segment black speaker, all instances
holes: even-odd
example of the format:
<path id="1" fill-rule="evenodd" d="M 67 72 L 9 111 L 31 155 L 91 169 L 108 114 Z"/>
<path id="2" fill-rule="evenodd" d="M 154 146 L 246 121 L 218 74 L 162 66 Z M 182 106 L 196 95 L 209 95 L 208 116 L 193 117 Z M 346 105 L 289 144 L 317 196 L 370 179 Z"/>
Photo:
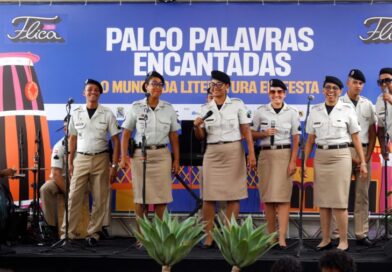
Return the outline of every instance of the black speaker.
<path id="1" fill-rule="evenodd" d="M 22 209 L 15 209 L 15 211 L 11 213 L 9 218 L 8 219 L 7 225 L 5 233 L 6 237 L 6 241 L 13 242 L 19 241 L 23 241 L 27 236 L 28 214 L 28 210 Z"/>
<path id="2" fill-rule="evenodd" d="M 200 166 L 202 165 L 204 146 L 204 141 L 200 141 L 196 139 L 193 128 L 193 120 L 185 120 L 181 122 L 181 133 L 179 137 L 180 147 L 180 165 L 185 166 Z"/>

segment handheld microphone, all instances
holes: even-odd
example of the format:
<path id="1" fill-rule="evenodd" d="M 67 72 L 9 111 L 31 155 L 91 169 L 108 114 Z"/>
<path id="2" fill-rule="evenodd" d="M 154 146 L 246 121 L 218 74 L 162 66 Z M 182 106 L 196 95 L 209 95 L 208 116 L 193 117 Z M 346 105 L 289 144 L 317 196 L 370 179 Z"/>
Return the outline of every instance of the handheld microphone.
<path id="1" fill-rule="evenodd" d="M 274 135 L 271 135 L 270 138 L 270 143 L 272 147 L 274 144 Z M 271 128 L 275 129 L 276 123 L 275 125 L 275 120 L 272 120 L 271 123 Z"/>
<path id="2" fill-rule="evenodd" d="M 211 110 L 207 112 L 202 118 L 203 122 L 205 120 L 213 114 L 213 111 Z"/>
<path id="3" fill-rule="evenodd" d="M 313 95 L 309 95 L 308 98 L 309 102 L 310 101 L 314 100 L 315 96 Z"/>
<path id="4" fill-rule="evenodd" d="M 74 101 L 72 97 L 70 97 L 67 102 L 67 105 L 70 105 L 74 103 Z"/>

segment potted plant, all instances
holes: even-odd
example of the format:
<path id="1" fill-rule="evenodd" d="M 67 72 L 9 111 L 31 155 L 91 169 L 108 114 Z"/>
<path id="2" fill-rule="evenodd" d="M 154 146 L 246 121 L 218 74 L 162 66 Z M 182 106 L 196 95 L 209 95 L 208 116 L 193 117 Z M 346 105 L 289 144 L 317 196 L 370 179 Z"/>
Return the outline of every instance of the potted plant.
<path id="1" fill-rule="evenodd" d="M 145 215 L 143 218 L 139 217 L 136 219 L 139 227 L 139 229 L 133 226 L 132 231 L 135 236 L 145 248 L 151 258 L 152 258 L 162 266 L 162 272 L 167 272 L 171 271 L 171 267 L 188 255 L 192 248 L 204 238 L 203 225 L 196 216 L 187 218 L 183 221 L 179 221 L 177 217 L 172 216 L 165 210 L 162 221 L 156 214 L 151 222 Z"/>
<path id="2" fill-rule="evenodd" d="M 252 218 L 249 215 L 244 222 L 240 226 L 233 216 L 230 221 L 226 218 L 227 225 L 218 217 L 218 223 L 219 227 L 216 225 L 212 232 L 212 235 L 223 256 L 232 267 L 232 272 L 238 272 L 243 268 L 253 263 L 261 256 L 276 244 L 276 232 L 266 235 L 265 230 L 266 224 L 261 225 L 258 227 L 254 227 Z"/>

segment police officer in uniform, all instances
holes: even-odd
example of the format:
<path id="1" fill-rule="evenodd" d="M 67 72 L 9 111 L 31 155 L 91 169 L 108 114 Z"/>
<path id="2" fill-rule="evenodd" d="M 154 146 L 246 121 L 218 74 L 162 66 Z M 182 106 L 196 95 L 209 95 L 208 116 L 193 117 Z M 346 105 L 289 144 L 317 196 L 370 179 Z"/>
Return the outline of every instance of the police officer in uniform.
<path id="1" fill-rule="evenodd" d="M 339 233 L 340 240 L 337 248 L 346 251 L 349 247 L 347 235 L 348 231 L 348 204 L 349 190 L 351 178 L 352 160 L 349 145 L 352 141 L 360 161 L 360 175 L 366 178 L 367 172 L 367 167 L 359 135 L 361 129 L 358 123 L 357 115 L 351 104 L 340 102 L 339 97 L 342 91 L 343 85 L 341 81 L 337 78 L 332 76 L 326 76 L 323 86 L 323 92 L 326 102 L 313 106 L 310 112 L 306 130 L 309 135 L 305 147 L 305 163 L 308 158 L 313 148 L 315 142 L 317 146 L 314 159 L 314 195 L 315 205 L 320 208 L 320 222 L 322 234 L 322 240 L 316 248 L 317 251 L 328 249 L 332 247 L 330 232 L 330 227 L 332 214 L 335 216 Z M 305 175 L 307 176 L 305 167 Z"/>
<path id="2" fill-rule="evenodd" d="M 377 82 L 380 87 L 382 93 L 378 97 L 376 103 L 376 111 L 378 122 L 378 127 L 377 134 L 380 144 L 384 160 L 389 160 L 389 149 L 386 145 L 385 138 L 385 129 L 390 140 L 392 133 L 392 72 L 392 68 L 382 68 L 379 73 L 379 78 Z M 388 108 L 385 111 L 385 101 Z"/>
<path id="3" fill-rule="evenodd" d="M 360 95 L 366 81 L 364 74 L 359 69 L 352 69 L 348 75 L 347 85 L 348 89 L 346 94 L 340 98 L 343 102 L 351 104 L 355 109 L 361 129 L 359 134 L 365 159 L 367 163 L 367 169 L 368 173 L 367 177 L 360 177 L 360 162 L 359 157 L 351 143 L 350 148 L 353 164 L 353 173 L 355 177 L 355 194 L 354 217 L 354 226 L 356 239 L 358 245 L 371 246 L 372 244 L 367 235 L 369 228 L 368 222 L 369 208 L 369 197 L 368 193 L 369 189 L 371 174 L 371 163 L 372 153 L 375 145 L 376 137 L 376 130 L 375 125 L 377 120 L 375 110 L 370 100 Z"/>
<path id="4" fill-rule="evenodd" d="M 69 130 L 69 172 L 71 177 L 69 201 L 69 237 L 72 239 L 77 236 L 76 230 L 80 215 L 84 195 L 90 186 L 94 203 L 93 204 L 89 225 L 87 231 L 88 235 L 87 240 L 88 245 L 95 246 L 99 238 L 99 232 L 102 228 L 103 221 L 106 211 L 106 206 L 108 195 L 108 182 L 113 182 L 117 175 L 118 162 L 120 146 L 119 135 L 121 131 L 114 115 L 110 109 L 99 104 L 99 98 L 103 91 L 102 85 L 98 81 L 91 79 L 85 81 L 84 94 L 86 100 L 86 104 L 75 109 L 70 119 Z M 113 147 L 112 166 L 109 165 L 109 150 L 107 136 L 109 132 Z M 61 230 L 65 231 L 65 219 Z"/>
<path id="5" fill-rule="evenodd" d="M 63 136 L 54 146 L 52 150 L 51 161 L 51 170 L 50 179 L 43 184 L 40 189 L 40 193 L 42 204 L 42 208 L 45 219 L 49 229 L 54 235 L 58 232 L 56 227 L 57 201 L 57 195 L 65 193 L 64 164 L 65 155 L 64 138 Z M 63 130 L 66 131 L 68 124 L 65 118 Z"/>
<path id="6" fill-rule="evenodd" d="M 155 212 L 161 219 L 168 203 L 172 202 L 172 181 L 171 172 L 179 172 L 179 148 L 178 131 L 180 126 L 177 120 L 177 115 L 172 105 L 166 101 L 160 100 L 165 81 L 162 75 L 155 71 L 148 73 L 143 86 L 143 90 L 146 94 L 147 98 L 134 102 L 128 112 L 122 125 L 123 130 L 123 134 L 121 142 L 121 159 L 120 168 L 126 168 L 129 166 L 128 151 L 128 142 L 134 130 L 137 129 L 134 138 L 136 145 L 136 149 L 131 160 L 131 168 L 135 207 L 135 212 L 137 216 L 141 217 L 149 211 L 143 204 L 143 166 L 142 143 L 142 135 L 145 134 L 146 138 L 147 164 L 146 168 L 145 203 L 154 205 Z M 173 162 L 168 145 L 170 141 L 173 153 Z"/>
<path id="7" fill-rule="evenodd" d="M 269 81 L 269 93 L 270 103 L 259 107 L 255 112 L 253 119 L 252 134 L 254 140 L 260 139 L 260 152 L 258 160 L 259 193 L 261 201 L 263 201 L 265 206 L 265 213 L 267 221 L 269 234 L 276 231 L 276 214 L 278 215 L 279 229 L 279 246 L 282 250 L 286 248 L 286 243 L 285 239 L 288 225 L 290 204 L 292 191 L 292 176 L 296 170 L 296 162 L 299 145 L 300 131 L 300 123 L 299 114 L 297 110 L 284 103 L 287 87 L 280 79 L 273 79 Z"/>
<path id="8" fill-rule="evenodd" d="M 215 203 L 218 201 L 227 201 L 226 208 L 226 215 L 229 219 L 233 214 L 236 218 L 239 213 L 239 200 L 247 198 L 247 172 L 244 151 L 241 141 L 242 137 L 246 140 L 249 152 L 248 157 L 248 164 L 251 168 L 255 168 L 256 164 L 253 142 L 249 125 L 251 121 L 247 114 L 247 110 L 244 104 L 240 99 L 234 98 L 229 98 L 227 95 L 230 85 L 230 77 L 226 74 L 220 71 L 211 71 L 211 77 L 210 88 L 214 99 L 201 107 L 201 116 L 195 119 L 194 124 L 196 137 L 200 140 L 207 139 L 207 146 L 203 161 L 203 219 L 206 223 L 205 229 L 207 234 L 207 238 L 204 242 L 204 247 L 211 247 L 213 242 L 211 234 L 215 212 Z M 204 120 L 201 118 L 211 111 L 212 115 Z"/>

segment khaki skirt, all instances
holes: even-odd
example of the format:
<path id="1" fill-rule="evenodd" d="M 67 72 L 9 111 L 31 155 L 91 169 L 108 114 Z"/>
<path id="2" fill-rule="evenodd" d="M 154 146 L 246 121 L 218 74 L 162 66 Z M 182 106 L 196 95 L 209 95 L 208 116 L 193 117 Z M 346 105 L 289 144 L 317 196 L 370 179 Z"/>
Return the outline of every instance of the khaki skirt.
<path id="1" fill-rule="evenodd" d="M 247 188 L 247 170 L 244 150 L 241 141 L 231 143 L 211 145 L 207 145 L 206 153 L 205 153 L 203 161 L 203 200 L 210 201 L 230 201 L 244 199 L 248 197 Z"/>
<path id="2" fill-rule="evenodd" d="M 170 152 L 168 148 L 164 148 L 160 149 L 152 150 L 147 150 L 146 180 L 146 204 L 163 204 L 172 202 L 172 184 L 171 169 L 172 161 Z M 143 204 L 142 194 L 143 182 L 143 163 L 141 149 L 136 149 L 133 157 L 131 160 L 132 182 L 134 197 L 134 202 L 138 204 Z"/>
<path id="3" fill-rule="evenodd" d="M 258 160 L 258 167 L 257 169 L 259 181 L 258 185 L 260 197 L 260 200 L 265 203 L 273 202 L 280 203 L 286 203 L 291 201 L 292 189 L 292 181 L 291 177 L 287 175 L 287 169 L 289 164 L 291 153 L 291 149 L 281 149 L 277 150 L 261 150 Z"/>
<path id="4" fill-rule="evenodd" d="M 316 149 L 314 160 L 314 171 L 315 175 L 314 184 L 314 197 L 315 205 L 321 208 L 332 208 L 347 209 L 348 205 L 349 191 L 351 178 L 352 164 L 351 154 L 349 148 L 344 148 L 342 149 L 334 149 L 330 150 Z"/>

